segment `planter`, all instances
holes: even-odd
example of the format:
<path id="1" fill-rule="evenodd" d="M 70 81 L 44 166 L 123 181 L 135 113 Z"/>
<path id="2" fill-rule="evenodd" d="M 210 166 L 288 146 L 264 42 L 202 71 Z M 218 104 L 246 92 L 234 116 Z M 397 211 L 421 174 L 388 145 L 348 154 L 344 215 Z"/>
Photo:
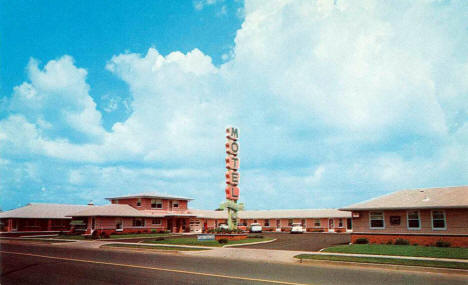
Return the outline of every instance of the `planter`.
<path id="1" fill-rule="evenodd" d="M 242 240 L 247 238 L 249 236 L 246 234 L 216 234 L 215 237 L 216 240 L 224 239 L 231 240 Z"/>

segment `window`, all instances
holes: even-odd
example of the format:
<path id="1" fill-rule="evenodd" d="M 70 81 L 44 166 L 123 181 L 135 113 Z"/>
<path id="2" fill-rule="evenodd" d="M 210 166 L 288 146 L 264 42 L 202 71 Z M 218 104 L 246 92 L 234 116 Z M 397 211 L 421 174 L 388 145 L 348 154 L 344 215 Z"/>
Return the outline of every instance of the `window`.
<path id="1" fill-rule="evenodd" d="M 341 228 L 343 228 L 343 219 L 339 219 L 338 227 Z"/>
<path id="2" fill-rule="evenodd" d="M 292 226 L 293 222 L 293 219 L 288 219 L 288 226 Z"/>
<path id="3" fill-rule="evenodd" d="M 315 219 L 314 222 L 314 227 L 321 227 L 321 224 L 320 219 Z"/>
<path id="4" fill-rule="evenodd" d="M 432 228 L 435 230 L 445 230 L 446 228 L 446 221 L 445 212 L 441 210 L 434 210 L 436 211 L 432 211 Z"/>
<path id="5" fill-rule="evenodd" d="M 384 217 L 384 216 L 383 212 L 370 212 L 370 228 L 373 229 L 381 229 L 385 228 Z"/>
<path id="6" fill-rule="evenodd" d="M 304 219 L 301 220 L 301 224 L 304 228 L 306 224 L 306 220 Z"/>
<path id="7" fill-rule="evenodd" d="M 179 206 L 179 202 L 178 201 L 174 201 L 173 204 L 173 208 L 178 208 Z"/>
<path id="8" fill-rule="evenodd" d="M 152 224 L 155 225 L 161 225 L 161 219 L 157 218 L 153 218 L 152 220 Z"/>
<path id="9" fill-rule="evenodd" d="M 243 226 L 247 226 L 247 222 L 244 218 L 244 220 L 241 220 L 241 225 Z"/>
<path id="10" fill-rule="evenodd" d="M 399 216 L 390 216 L 390 225 L 396 226 L 401 224 L 401 217 Z"/>
<path id="11" fill-rule="evenodd" d="M 270 226 L 270 222 L 269 219 L 265 219 L 264 221 L 264 225 L 265 227 L 269 227 Z"/>
<path id="12" fill-rule="evenodd" d="M 133 227 L 143 227 L 145 226 L 145 222 L 143 218 L 134 218 L 133 221 Z"/>
<path id="13" fill-rule="evenodd" d="M 160 200 L 152 199 L 151 202 L 151 208 L 158 209 L 162 209 L 162 201 Z"/>
<path id="14" fill-rule="evenodd" d="M 276 222 L 276 227 L 279 228 L 280 228 L 281 224 L 280 223 L 280 219 L 277 219 Z"/>
<path id="15" fill-rule="evenodd" d="M 253 223 L 258 223 L 258 221 L 257 220 L 253 220 Z"/>
<path id="16" fill-rule="evenodd" d="M 138 198 L 136 206 L 137 205 L 139 208 L 141 205 L 141 198 Z"/>
<path id="17" fill-rule="evenodd" d="M 121 218 L 117 218 L 116 221 L 116 231 L 123 231 L 123 225 L 122 220 Z"/>
<path id="18" fill-rule="evenodd" d="M 420 220 L 419 211 L 408 211 L 407 214 L 407 225 L 408 229 L 420 229 Z"/>

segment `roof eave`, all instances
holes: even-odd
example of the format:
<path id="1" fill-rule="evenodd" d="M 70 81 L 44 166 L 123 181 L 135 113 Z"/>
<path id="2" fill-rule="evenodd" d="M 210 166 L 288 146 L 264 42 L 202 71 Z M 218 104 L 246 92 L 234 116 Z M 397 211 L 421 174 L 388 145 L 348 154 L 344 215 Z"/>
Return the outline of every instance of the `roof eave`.
<path id="1" fill-rule="evenodd" d="M 411 209 L 409 210 L 424 209 L 463 209 L 468 208 L 468 205 L 464 206 L 430 206 L 410 207 L 376 207 L 356 208 L 342 208 L 338 210 L 345 211 L 359 211 L 380 210 L 404 210 Z"/>

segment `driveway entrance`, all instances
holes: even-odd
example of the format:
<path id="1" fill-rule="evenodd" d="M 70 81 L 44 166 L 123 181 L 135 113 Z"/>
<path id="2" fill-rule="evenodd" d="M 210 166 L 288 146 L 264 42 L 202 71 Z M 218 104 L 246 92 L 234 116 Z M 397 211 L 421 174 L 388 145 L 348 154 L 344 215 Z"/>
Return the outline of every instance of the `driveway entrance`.
<path id="1" fill-rule="evenodd" d="M 350 242 L 351 238 L 350 234 L 344 233 L 336 234 L 338 233 L 307 233 L 301 234 L 279 233 L 263 233 L 264 237 L 276 238 L 276 241 L 269 243 L 242 246 L 242 248 L 255 248 L 264 249 L 283 250 L 306 251 L 317 251 L 323 248 L 341 244 L 346 244 Z"/>

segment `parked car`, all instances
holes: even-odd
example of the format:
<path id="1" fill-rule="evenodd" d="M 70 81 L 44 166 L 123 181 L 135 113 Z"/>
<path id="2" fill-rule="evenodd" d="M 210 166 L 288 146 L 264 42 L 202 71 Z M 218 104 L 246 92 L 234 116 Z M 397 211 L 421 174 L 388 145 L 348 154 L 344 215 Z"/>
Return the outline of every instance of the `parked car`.
<path id="1" fill-rule="evenodd" d="M 228 230 L 229 228 L 227 224 L 219 224 L 218 228 L 222 230 Z"/>
<path id="2" fill-rule="evenodd" d="M 304 233 L 305 231 L 305 230 L 301 223 L 294 223 L 292 224 L 291 233 Z"/>
<path id="3" fill-rule="evenodd" d="M 250 232 L 255 233 L 253 232 L 257 233 L 261 233 L 262 231 L 262 226 L 258 223 L 252 223 L 250 226 Z"/>

